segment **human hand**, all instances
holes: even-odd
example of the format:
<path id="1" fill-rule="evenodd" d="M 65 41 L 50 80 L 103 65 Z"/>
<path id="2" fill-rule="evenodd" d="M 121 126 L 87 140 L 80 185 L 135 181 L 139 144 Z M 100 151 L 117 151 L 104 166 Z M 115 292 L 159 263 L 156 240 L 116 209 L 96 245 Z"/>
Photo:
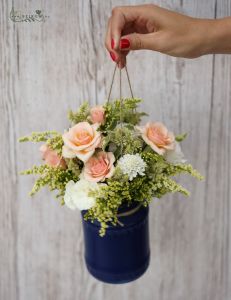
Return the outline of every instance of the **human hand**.
<path id="1" fill-rule="evenodd" d="M 106 48 L 110 53 L 112 59 L 117 62 L 120 68 L 124 67 L 126 63 L 126 57 L 130 50 L 134 50 L 147 49 L 156 51 L 177 57 L 194 58 L 198 57 L 204 54 L 211 53 L 215 33 L 210 31 L 211 26 L 217 21 L 206 19 L 198 19 L 183 15 L 157 6 L 152 4 L 147 5 L 129 6 L 114 7 L 112 11 L 112 16 L 109 18 L 105 43 Z"/>

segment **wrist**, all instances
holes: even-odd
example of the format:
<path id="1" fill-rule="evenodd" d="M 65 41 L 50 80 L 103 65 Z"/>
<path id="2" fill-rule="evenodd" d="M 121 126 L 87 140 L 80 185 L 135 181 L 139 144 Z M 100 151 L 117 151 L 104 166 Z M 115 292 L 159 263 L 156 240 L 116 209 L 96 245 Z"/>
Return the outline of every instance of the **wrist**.
<path id="1" fill-rule="evenodd" d="M 199 28 L 201 44 L 201 55 L 208 54 L 220 54 L 231 53 L 231 19 L 230 17 L 228 18 L 219 19 L 213 20 L 199 20 Z"/>

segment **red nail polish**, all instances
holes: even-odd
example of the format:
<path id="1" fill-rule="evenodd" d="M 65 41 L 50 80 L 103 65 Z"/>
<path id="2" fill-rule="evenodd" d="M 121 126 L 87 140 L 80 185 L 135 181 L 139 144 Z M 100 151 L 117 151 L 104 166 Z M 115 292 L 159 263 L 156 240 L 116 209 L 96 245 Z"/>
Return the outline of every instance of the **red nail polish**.
<path id="1" fill-rule="evenodd" d="M 114 49 L 115 43 L 114 39 L 112 37 L 111 42 L 111 48 Z"/>
<path id="2" fill-rule="evenodd" d="M 114 52 L 110 52 L 110 55 L 113 61 L 116 61 L 116 56 Z"/>
<path id="3" fill-rule="evenodd" d="M 130 41 L 128 39 L 124 38 L 123 37 L 120 41 L 120 49 L 129 49 L 130 47 Z"/>

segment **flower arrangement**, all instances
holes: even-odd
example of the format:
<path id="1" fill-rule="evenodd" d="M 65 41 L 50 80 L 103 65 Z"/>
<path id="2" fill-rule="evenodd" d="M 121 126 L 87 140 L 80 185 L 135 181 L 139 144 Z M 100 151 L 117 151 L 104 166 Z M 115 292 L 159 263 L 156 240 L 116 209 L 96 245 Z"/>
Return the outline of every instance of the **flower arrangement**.
<path id="1" fill-rule="evenodd" d="M 70 128 L 62 134 L 55 131 L 35 132 L 28 136 L 20 138 L 20 142 L 30 141 L 43 143 L 40 149 L 44 164 L 34 167 L 21 173 L 39 175 L 29 195 L 33 195 L 44 186 L 48 186 L 51 191 L 55 190 L 59 193 L 55 196 L 61 199 L 61 203 L 71 209 L 87 210 L 84 216 L 85 220 L 98 221 L 101 225 L 99 235 L 103 236 L 109 224 L 115 225 L 119 224 L 117 213 L 119 208 L 122 204 L 130 205 L 134 202 L 146 206 L 150 203 L 153 197 L 160 198 L 168 193 L 179 192 L 188 195 L 188 191 L 175 181 L 172 177 L 181 173 L 187 173 L 199 179 L 203 178 L 191 165 L 186 163 L 179 143 L 187 136 L 181 135 L 176 136 L 160 122 L 149 122 L 144 126 L 139 126 L 142 117 L 147 114 L 136 111 L 142 99 L 134 98 L 126 98 L 109 102 L 103 105 L 90 108 L 88 103 L 83 103 L 77 112 L 70 111 L 68 117 L 71 123 Z"/>

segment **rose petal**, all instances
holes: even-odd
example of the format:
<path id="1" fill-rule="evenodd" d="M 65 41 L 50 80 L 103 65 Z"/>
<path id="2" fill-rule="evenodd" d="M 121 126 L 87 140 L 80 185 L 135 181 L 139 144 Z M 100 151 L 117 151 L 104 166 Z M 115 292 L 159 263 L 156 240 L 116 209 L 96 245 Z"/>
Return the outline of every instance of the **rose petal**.
<path id="1" fill-rule="evenodd" d="M 76 156 L 81 160 L 84 162 L 88 162 L 86 161 L 94 154 L 94 150 L 86 152 L 83 151 L 80 151 L 76 152 Z"/>
<path id="2" fill-rule="evenodd" d="M 68 147 L 64 145 L 62 148 L 62 156 L 66 158 L 72 158 L 76 157 L 76 156 L 75 152 L 72 152 L 74 151 L 68 148 Z"/>

